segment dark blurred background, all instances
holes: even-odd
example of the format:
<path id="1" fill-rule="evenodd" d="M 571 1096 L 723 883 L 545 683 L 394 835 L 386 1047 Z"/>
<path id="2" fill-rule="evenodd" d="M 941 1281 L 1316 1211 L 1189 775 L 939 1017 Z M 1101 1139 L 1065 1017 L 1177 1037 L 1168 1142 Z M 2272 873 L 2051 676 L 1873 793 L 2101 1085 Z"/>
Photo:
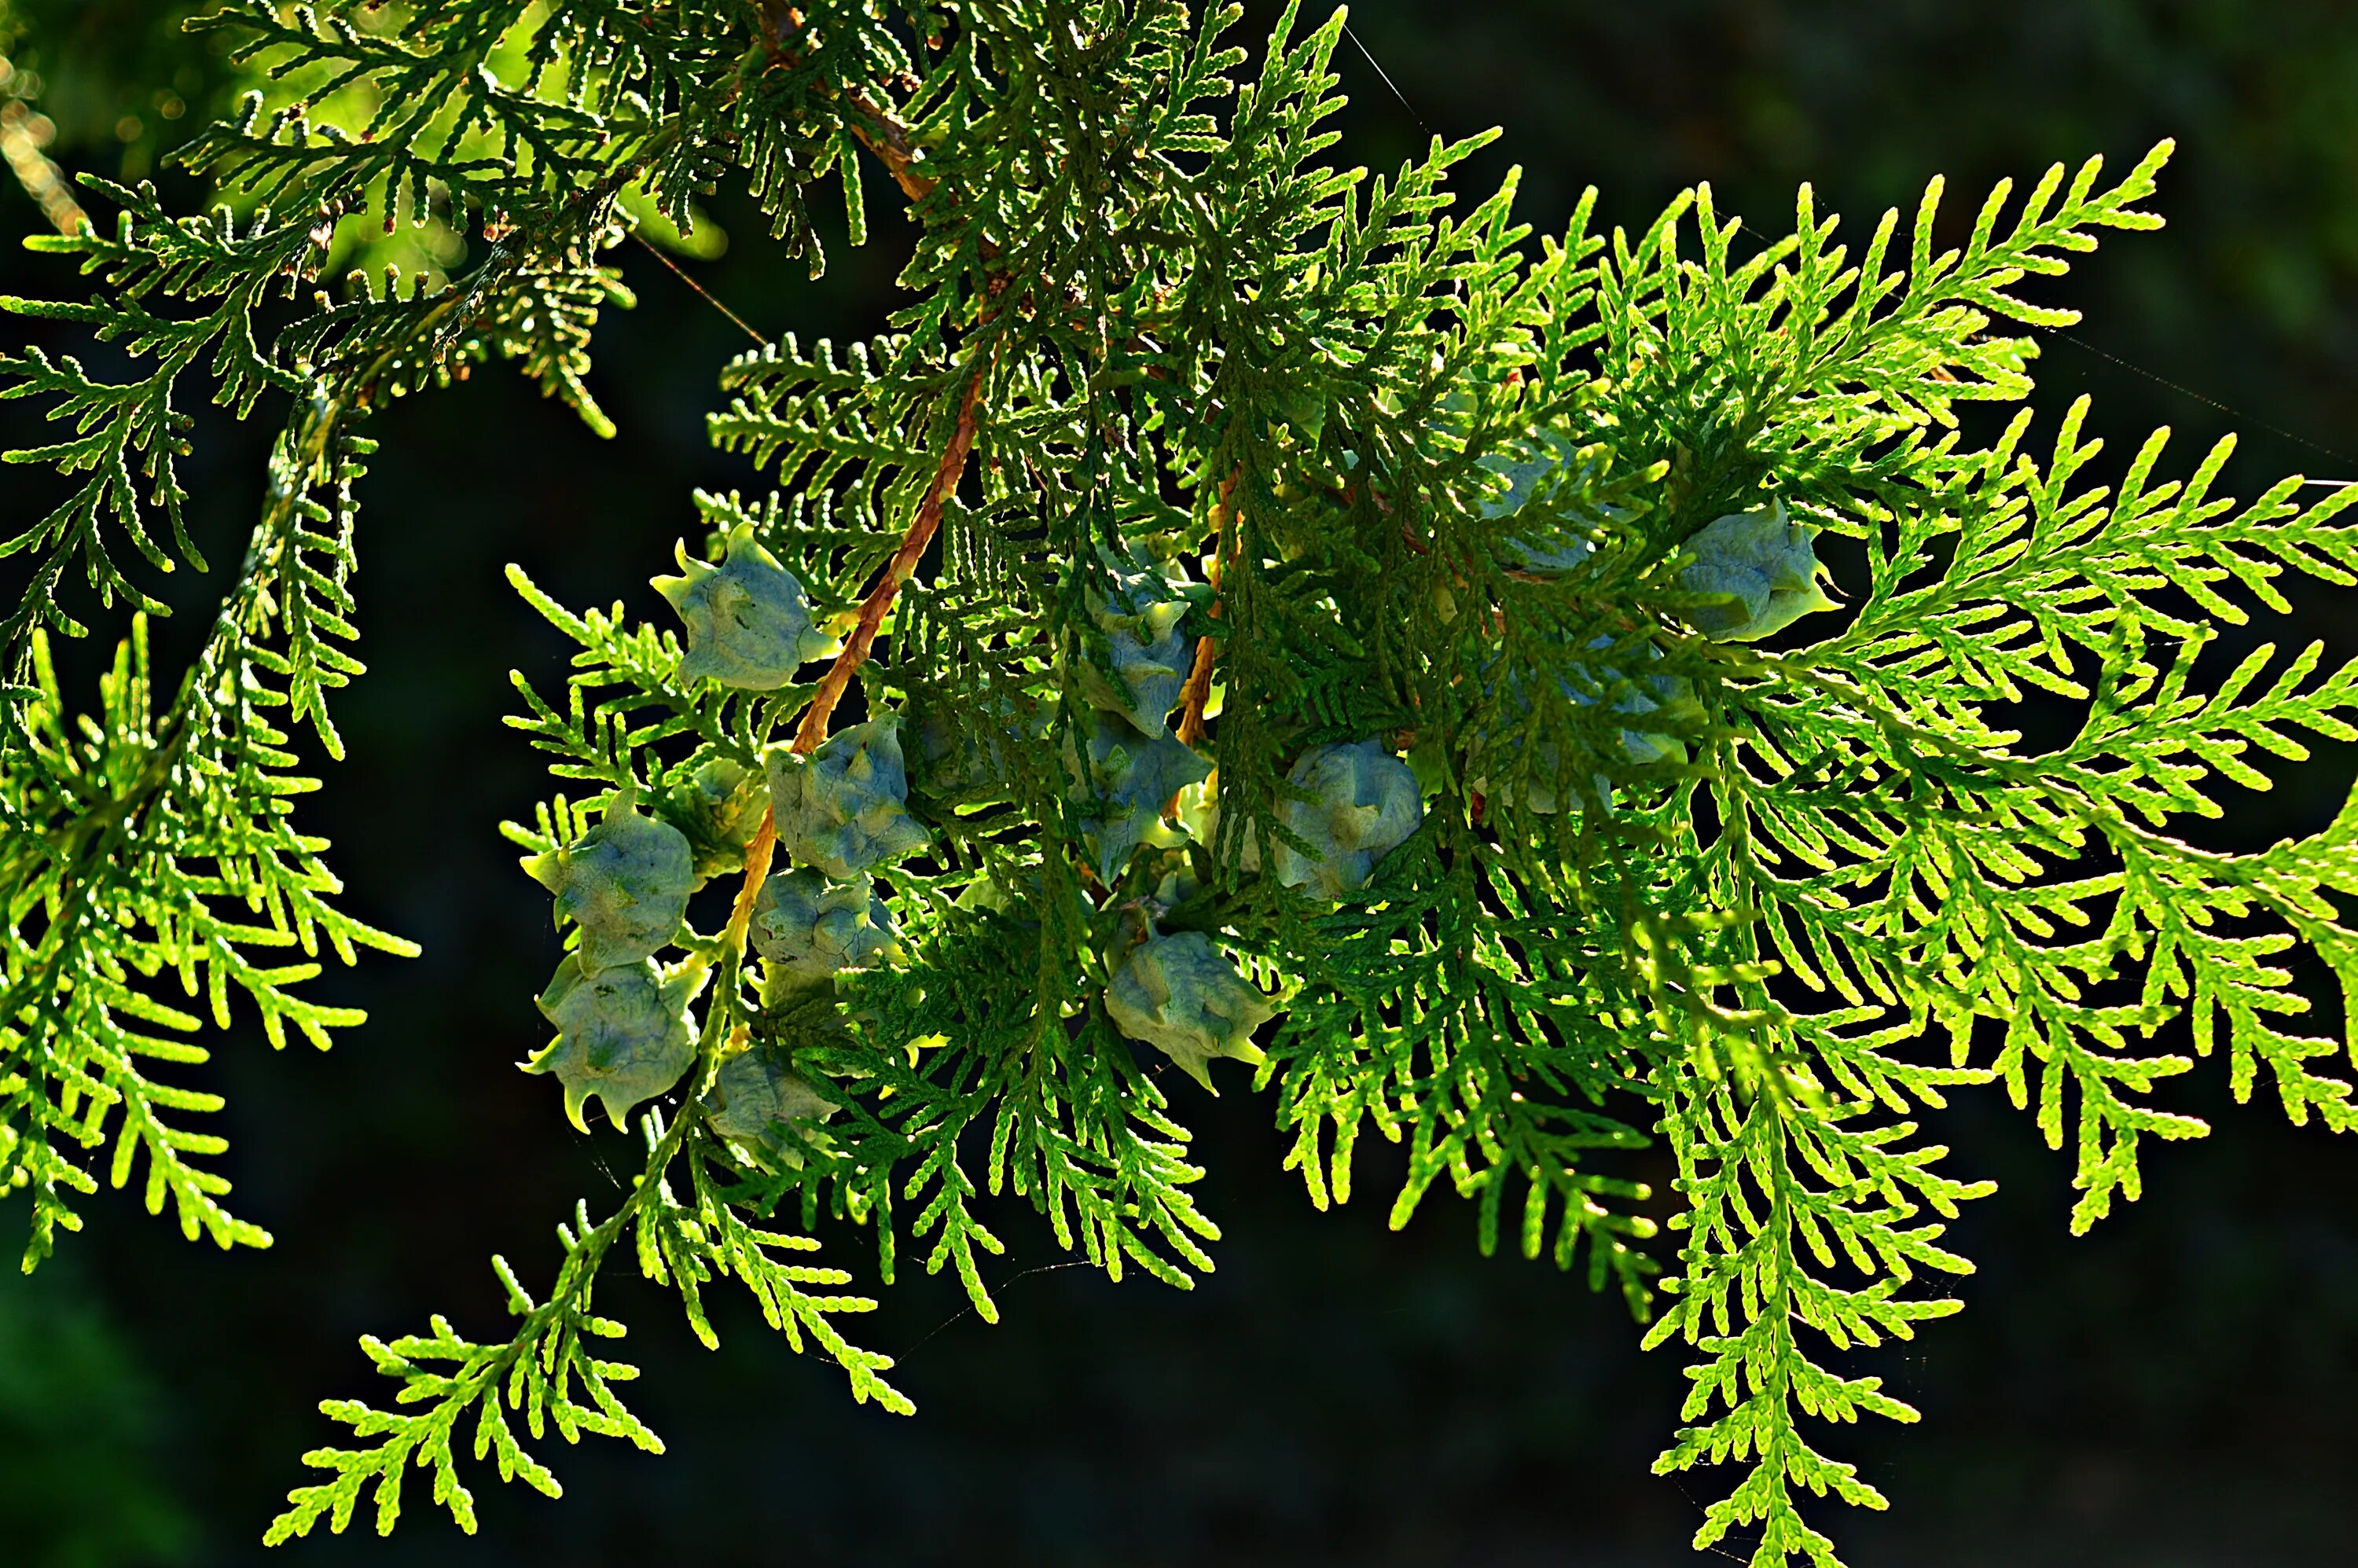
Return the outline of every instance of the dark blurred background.
<path id="1" fill-rule="evenodd" d="M 492 826 L 529 807 L 542 775 L 502 719 L 511 666 L 560 681 L 562 648 L 499 578 L 515 559 L 567 600 L 654 606 L 644 582 L 692 522 L 687 489 L 755 482 L 702 439 L 717 365 L 745 341 L 642 251 L 620 258 L 643 303 L 603 327 L 594 387 L 623 435 L 605 444 L 504 373 L 403 404 L 375 426 L 387 449 L 365 488 L 361 650 L 373 669 L 337 708 L 351 752 L 298 819 L 332 838 L 353 910 L 425 944 L 425 957 L 332 972 L 315 991 L 373 1013 L 326 1057 L 233 1030 L 198 1078 L 226 1094 L 236 1206 L 276 1234 L 273 1250 L 224 1257 L 110 1191 L 38 1276 L 0 1273 L 0 1564 L 249 1563 L 305 1449 L 341 1436 L 312 1407 L 324 1396 L 385 1396 L 352 1340 L 416 1329 L 438 1309 L 480 1336 L 502 1322 L 489 1253 L 545 1281 L 572 1199 L 608 1204 L 628 1147 L 568 1129 L 551 1086 L 513 1070 L 544 1033 L 529 1000 L 558 951 L 546 907 Z M 1685 1386 L 1675 1352 L 1641 1357 L 1621 1307 L 1540 1265 L 1476 1257 L 1465 1206 L 1437 1198 L 1403 1235 L 1385 1230 L 1385 1150 L 1368 1158 L 1358 1204 L 1321 1216 L 1285 1173 L 1265 1102 L 1190 1100 L 1220 1269 L 1190 1294 L 1064 1267 L 1028 1209 L 1001 1206 L 1001 1327 L 963 1314 L 955 1281 L 904 1275 L 853 1337 L 902 1357 L 914 1420 L 879 1414 L 724 1297 L 719 1353 L 698 1351 L 668 1299 L 619 1267 L 600 1297 L 645 1372 L 633 1403 L 671 1444 L 660 1458 L 605 1442 L 550 1454 L 568 1493 L 556 1504 L 478 1471 L 482 1535 L 468 1541 L 433 1512 L 420 1475 L 400 1533 L 300 1542 L 284 1563 L 1328 1563 L 1673 1564 L 1719 1476 L 1650 1477 Z M 1944 171 L 1960 224 L 1994 178 L 2102 152 L 2122 169 L 2163 135 L 2179 137 L 2158 234 L 2111 241 L 2046 297 L 2086 309 L 2085 328 L 2048 339 L 2039 394 L 2047 422 L 2087 391 L 2115 461 L 2157 423 L 2180 430 L 2175 472 L 2231 427 L 2246 437 L 2225 489 L 2247 496 L 2284 471 L 2358 478 L 2358 9 L 2344 0 L 1655 1 L 1642 5 L 1522 2 L 1368 9 L 1336 59 L 1351 97 L 1344 153 L 1384 169 L 1437 135 L 1505 125 L 1466 184 L 1477 193 L 1520 162 L 1527 217 L 1549 228 L 1592 181 L 1607 221 L 1640 227 L 1683 184 L 1711 179 L 1725 210 L 1779 232 L 1801 178 L 1857 232 Z M 2215 1059 L 2166 1096 L 2218 1128 L 2201 1144 L 2147 1147 L 2146 1196 L 2081 1241 L 2066 1236 L 2069 1165 L 1991 1090 L 1938 1119 L 1957 1170 L 2002 1184 L 1958 1226 L 1968 1312 L 1862 1362 L 1924 1411 L 1922 1425 L 1819 1433 L 1891 1497 L 1890 1514 L 1829 1517 L 1854 1568 L 1990 1564 L 2244 1565 L 2353 1561 L 2347 1500 L 2358 1492 L 2357 1145 L 2230 1101 Z M 0 0 L 17 79 L 69 170 L 137 176 L 224 96 L 221 58 L 168 28 L 189 7 L 141 0 Z M 891 308 L 899 235 L 888 225 L 815 285 L 726 194 L 712 208 L 735 243 L 697 276 L 763 331 L 861 336 Z M 230 564 L 259 500 L 263 427 L 210 419 L 190 472 L 201 541 Z M 2351 752 L 2331 747 L 2270 796 L 2238 795 L 2211 841 L 2249 848 L 2322 825 L 2350 784 Z M 0 292 L 72 296 L 70 267 L 15 249 L 40 214 L 0 178 Z M 2266 637 L 2358 649 L 2345 595 L 2319 588 Z M 157 637 L 172 680 L 226 579 L 165 580 L 180 614 Z M 12 521 L 55 492 L 36 471 L 5 470 L 0 504 Z M 868 1237 L 833 1227 L 830 1255 L 874 1283 Z M 12 319 L 7 341 L 82 350 L 68 332 Z M 40 438 L 26 405 L 0 407 L 5 446 Z M 2339 1026 L 2330 981 L 2307 969 L 2324 1033 Z M 68 659 L 85 697 L 104 640 Z M 0 1238 L 17 1246 L 24 1206 L 0 1203 Z"/>

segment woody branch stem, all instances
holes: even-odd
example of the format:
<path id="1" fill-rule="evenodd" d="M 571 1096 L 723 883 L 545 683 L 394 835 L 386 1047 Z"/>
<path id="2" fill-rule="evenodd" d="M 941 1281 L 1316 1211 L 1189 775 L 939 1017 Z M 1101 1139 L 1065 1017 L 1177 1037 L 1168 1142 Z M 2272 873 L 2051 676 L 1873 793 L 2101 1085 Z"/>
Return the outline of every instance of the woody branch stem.
<path id="1" fill-rule="evenodd" d="M 852 678 L 869 656 L 884 619 L 936 535 L 947 500 L 959 486 L 976 435 L 979 397 L 985 372 L 979 368 L 968 381 L 954 427 L 925 494 L 900 545 L 863 600 L 855 628 L 806 708 L 791 749 L 796 756 L 808 757 L 826 739 L 832 714 Z M 754 903 L 773 859 L 777 835 L 773 815 L 768 811 L 749 847 L 745 879 L 735 904 L 729 927 L 729 948 L 741 952 Z"/>
<path id="2" fill-rule="evenodd" d="M 1198 642 L 1183 696 L 1183 713 L 1176 733 L 1183 744 L 1198 745 L 1207 734 L 1205 714 L 1218 649 L 1217 641 L 1206 636 Z M 1234 492 L 1240 480 L 1241 469 L 1233 470 L 1222 483 L 1213 509 L 1214 555 L 1208 579 L 1216 591 L 1220 588 L 1222 562 L 1228 549 L 1229 522 Z M 1221 615 L 1221 602 L 1216 598 L 1209 613 L 1216 618 Z"/>

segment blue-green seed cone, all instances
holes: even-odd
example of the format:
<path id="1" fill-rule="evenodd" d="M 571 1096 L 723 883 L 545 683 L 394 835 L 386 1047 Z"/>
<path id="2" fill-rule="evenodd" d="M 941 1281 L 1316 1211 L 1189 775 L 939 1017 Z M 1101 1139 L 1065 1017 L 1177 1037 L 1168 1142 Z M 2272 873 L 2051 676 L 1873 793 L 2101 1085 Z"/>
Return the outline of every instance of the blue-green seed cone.
<path id="1" fill-rule="evenodd" d="M 1822 585 L 1828 570 L 1815 557 L 1811 530 L 1788 519 L 1780 501 L 1768 510 L 1720 516 L 1688 540 L 1685 548 L 1697 558 L 1678 575 L 1678 586 L 1688 592 L 1727 596 L 1722 602 L 1694 606 L 1682 612 L 1697 630 L 1716 641 L 1754 641 L 1775 634 L 1805 614 L 1838 607 Z"/>
<path id="2" fill-rule="evenodd" d="M 1109 1014 L 1124 1034 L 1159 1049 L 1211 1093 L 1207 1062 L 1218 1056 L 1257 1065 L 1265 1060 L 1250 1035 L 1277 1011 L 1203 933 L 1186 932 L 1148 939 L 1135 947 L 1115 973 L 1104 996 Z"/>
<path id="3" fill-rule="evenodd" d="M 1311 792 L 1312 801 L 1286 800 L 1279 808 L 1280 821 L 1317 850 L 1316 859 L 1280 843 L 1273 857 L 1279 881 L 1290 887 L 1305 887 L 1316 897 L 1331 901 L 1367 885 L 1377 862 L 1415 831 L 1423 813 L 1414 775 L 1405 763 L 1371 741 L 1313 747 L 1289 770 L 1288 783 Z"/>
<path id="4" fill-rule="evenodd" d="M 839 1108 L 813 1082 L 794 1071 L 781 1052 L 759 1044 L 722 1061 L 701 1101 L 708 1126 L 729 1141 L 753 1163 L 773 1173 L 801 1168 L 806 1155 L 781 1129 L 788 1129 L 809 1143 L 825 1146 L 825 1137 L 817 1129 Z"/>
<path id="5" fill-rule="evenodd" d="M 1182 840 L 1182 829 L 1163 820 L 1163 808 L 1179 791 L 1209 776 L 1211 762 L 1168 734 L 1151 739 L 1119 722 L 1100 720 L 1089 737 L 1087 775 L 1094 799 L 1082 825 L 1100 880 L 1110 883 L 1141 845 L 1171 845 Z"/>
<path id="6" fill-rule="evenodd" d="M 682 575 L 650 579 L 682 619 L 687 648 L 676 671 L 681 681 L 706 679 L 737 689 L 771 690 L 786 685 L 805 663 L 830 654 L 838 644 L 815 626 L 804 586 L 741 524 L 728 538 L 725 562 L 718 567 L 687 557 L 684 543 L 676 548 Z"/>
<path id="7" fill-rule="evenodd" d="M 783 986 L 824 982 L 840 970 L 862 968 L 891 957 L 898 951 L 897 934 L 889 907 L 873 893 L 873 884 L 864 876 L 850 881 L 831 881 L 815 868 L 800 867 L 766 878 L 754 904 L 750 927 L 750 938 L 770 974 Z"/>
<path id="8" fill-rule="evenodd" d="M 756 832 L 770 800 L 763 774 L 725 756 L 715 756 L 670 786 L 662 806 L 666 818 L 682 831 L 691 846 L 695 874 L 706 878 L 742 869 L 749 842 Z"/>
<path id="9" fill-rule="evenodd" d="M 1083 698 L 1098 710 L 1118 715 L 1144 736 L 1156 739 L 1167 733 L 1167 717 L 1178 700 L 1192 664 L 1193 645 L 1177 629 L 1188 608 L 1173 581 L 1159 568 L 1148 564 L 1132 569 L 1110 562 L 1115 586 L 1109 593 L 1092 591 L 1088 597 L 1092 619 L 1106 639 L 1113 674 L 1110 680 L 1093 657 L 1081 657 L 1076 672 Z"/>
<path id="10" fill-rule="evenodd" d="M 907 781 L 898 734 L 899 716 L 890 715 L 838 731 L 806 761 L 782 746 L 764 753 L 773 817 L 780 843 L 797 864 L 817 868 L 837 881 L 847 881 L 924 849 L 929 837 L 906 810 Z"/>
<path id="11" fill-rule="evenodd" d="M 569 919 L 580 929 L 579 949 L 585 969 L 597 970 L 648 957 L 670 942 L 676 933 L 698 878 L 689 841 L 676 827 L 641 813 L 626 791 L 610 803 L 604 818 L 578 839 L 549 853 L 523 858 L 524 870 L 556 895 L 553 912 L 559 925 Z"/>
<path id="12" fill-rule="evenodd" d="M 524 1066 L 531 1074 L 555 1073 L 563 1086 L 567 1115 L 578 1130 L 588 1132 L 582 1108 L 590 1098 L 599 1098 L 615 1128 L 627 1131 L 628 1116 L 637 1106 L 671 1089 L 695 1063 L 696 1045 L 688 1007 L 706 977 L 703 964 L 694 959 L 666 978 L 650 959 L 589 971 L 575 953 L 561 961 L 548 987 L 536 1000 L 540 1011 L 560 1031 L 557 1039 Z"/>

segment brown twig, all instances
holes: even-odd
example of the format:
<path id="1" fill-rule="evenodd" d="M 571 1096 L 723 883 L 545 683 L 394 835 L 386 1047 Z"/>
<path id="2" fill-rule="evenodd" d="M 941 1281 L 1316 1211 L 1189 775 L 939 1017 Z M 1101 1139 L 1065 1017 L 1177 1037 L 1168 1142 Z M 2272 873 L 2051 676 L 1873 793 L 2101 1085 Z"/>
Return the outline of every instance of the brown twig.
<path id="1" fill-rule="evenodd" d="M 773 863 L 777 838 L 773 814 L 766 808 L 760 827 L 748 847 L 744 880 L 733 907 L 726 935 L 725 952 L 741 955 L 746 942 L 753 907 Z"/>
<path id="2" fill-rule="evenodd" d="M 1179 740 L 1189 747 L 1198 744 L 1207 733 L 1205 717 L 1218 647 L 1217 640 L 1206 636 L 1198 641 L 1190 672 L 1183 692 L 1183 713 L 1176 733 Z M 1228 549 L 1229 522 L 1233 494 L 1242 474 L 1239 467 L 1223 481 L 1212 512 L 1215 529 L 1214 557 L 1207 576 L 1217 594 L 1209 613 L 1214 619 L 1222 616 L 1222 605 L 1217 595 L 1221 582 L 1221 564 Z"/>
<path id="3" fill-rule="evenodd" d="M 791 748 L 795 756 L 808 757 L 825 741 L 833 712 L 855 674 L 866 661 L 884 619 L 936 535 L 947 501 L 959 485 L 976 435 L 978 401 L 987 365 L 968 379 L 956 422 L 931 484 L 900 545 L 862 602 L 855 627 L 806 707 Z M 767 811 L 748 849 L 745 879 L 733 909 L 727 935 L 730 950 L 741 952 L 756 898 L 773 862 L 777 837 L 773 815 Z"/>
<path id="4" fill-rule="evenodd" d="M 908 124 L 857 91 L 842 91 L 823 83 L 827 91 L 856 111 L 859 118 L 846 121 L 854 137 L 882 162 L 909 200 L 915 203 L 938 187 L 938 180 L 914 168 L 920 157 Z M 784 41 L 789 33 L 799 33 L 805 25 L 800 10 L 770 4 L 763 5 L 769 53 L 789 66 L 801 64 L 801 57 Z"/>
<path id="5" fill-rule="evenodd" d="M 866 126 L 855 122 L 850 126 L 853 135 L 883 163 L 893 179 L 913 204 L 936 189 L 939 182 L 935 177 L 916 172 L 913 167 L 918 157 L 906 124 L 855 91 L 841 95 L 871 124 Z"/>
<path id="6" fill-rule="evenodd" d="M 936 532 L 946 500 L 958 487 L 976 433 L 977 404 L 984 373 L 979 370 L 967 385 L 954 429 L 931 485 L 900 546 L 863 601 L 854 631 L 806 707 L 791 749 L 796 756 L 808 757 L 824 741 L 834 709 L 855 674 L 867 658 L 883 620 Z M 914 204 L 939 189 L 939 180 L 914 168 L 920 157 L 909 125 L 861 92 L 821 86 L 857 113 L 845 122 L 854 137 L 883 164 L 906 198 Z M 754 904 L 773 860 L 777 837 L 773 814 L 767 810 L 748 849 L 745 876 L 727 929 L 728 950 L 742 953 Z M 788 67 L 801 64 L 801 57 L 785 40 L 806 25 L 799 9 L 765 0 L 763 8 L 768 52 Z M 998 247 L 984 241 L 983 254 L 995 257 Z M 1005 282 L 999 278 L 990 293 L 994 301 Z"/>
<path id="7" fill-rule="evenodd" d="M 896 552 L 862 602 L 856 626 L 806 711 L 793 747 L 797 755 L 808 756 L 825 738 L 832 711 L 852 676 L 867 658 L 881 624 L 936 532 L 946 501 L 958 486 L 976 434 L 977 406 L 983 373 L 979 371 L 968 380 L 952 435 L 938 463 L 936 477 Z"/>

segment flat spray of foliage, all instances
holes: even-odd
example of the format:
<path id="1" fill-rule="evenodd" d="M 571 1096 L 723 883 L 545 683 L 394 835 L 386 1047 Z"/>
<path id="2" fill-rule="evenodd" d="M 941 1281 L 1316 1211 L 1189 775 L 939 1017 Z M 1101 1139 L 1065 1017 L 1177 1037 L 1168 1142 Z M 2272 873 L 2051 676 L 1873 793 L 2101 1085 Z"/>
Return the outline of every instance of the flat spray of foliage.
<path id="1" fill-rule="evenodd" d="M 354 501 L 373 408 L 504 359 L 610 432 L 584 384 L 592 325 L 624 293 L 603 256 L 642 221 L 692 228 L 697 192 L 741 178 L 816 272 L 812 203 L 903 200 L 919 229 L 889 330 L 860 344 L 774 343 L 728 365 L 710 433 L 777 484 L 646 522 L 644 563 L 677 613 L 655 625 L 520 594 L 579 646 L 561 691 L 519 687 L 522 728 L 568 788 L 509 832 L 554 900 L 571 951 L 540 992 L 551 1108 L 634 1127 L 646 1163 L 620 1206 L 568 1219 L 556 1273 L 495 1263 L 513 1331 L 479 1340 L 449 1323 L 364 1347 L 397 1398 L 323 1407 L 352 1431 L 268 1534 L 343 1527 L 366 1493 L 390 1530 L 412 1464 L 470 1529 L 469 1458 L 556 1495 L 534 1440 L 593 1433 L 658 1445 L 625 1405 L 595 1281 L 623 1256 L 670 1286 L 708 1344 L 707 1290 L 734 1281 L 787 1337 L 838 1362 L 855 1398 L 912 1408 L 839 1325 L 866 1307 L 805 1233 L 823 1209 L 870 1227 L 888 1282 L 912 1247 L 993 1319 L 979 1192 L 1022 1194 L 1067 1249 L 1184 1287 L 1218 1233 L 1192 1200 L 1185 1105 L 1206 1087 L 1269 1095 L 1313 1203 L 1345 1201 L 1364 1134 L 1407 1146 L 1397 1226 L 1441 1183 L 1472 1202 L 1478 1240 L 1579 1271 L 1692 1358 L 1693 1391 L 1658 1469 L 1733 1466 L 1696 1542 L 1748 1543 L 1755 1564 L 1835 1561 L 1801 1494 L 1883 1506 L 1853 1466 L 1813 1447 L 1813 1423 L 1915 1412 L 1830 1360 L 1952 1312 L 1942 1222 L 1987 1189 L 1920 1138 L 1917 1116 L 1959 1088 L 1997 1086 L 2076 1160 L 2079 1228 L 2138 1192 L 2141 1145 L 2203 1131 L 2159 1091 L 2193 1061 L 2151 1043 L 2179 1015 L 2245 1098 L 2265 1080 L 2293 1119 L 2354 1120 L 2284 965 L 2299 946 L 2358 979 L 2358 945 L 2331 896 L 2358 890 L 2358 815 L 2252 856 L 2198 851 L 2170 831 L 2316 735 L 2351 740 L 2355 676 L 2269 649 L 2195 679 L 2205 644 L 2291 571 L 2351 583 L 2355 491 L 2215 498 L 2225 444 L 2169 480 L 2159 433 L 2106 485 L 2075 408 L 1968 445 L 1960 406 L 2026 398 L 2034 328 L 2071 322 L 2008 292 L 2147 215 L 2163 147 L 2112 185 L 2093 162 L 1988 198 L 1961 249 L 1934 248 L 1941 186 L 1848 248 L 1802 190 L 1789 236 L 1767 242 L 1691 191 L 1640 233 L 1592 232 L 1592 200 L 1536 242 L 1502 190 L 1456 216 L 1444 177 L 1486 137 L 1433 149 L 1387 178 L 1328 164 L 1340 19 L 1249 56 L 1177 4 L 460 0 L 432 5 L 243 4 L 211 19 L 276 87 L 182 149 L 232 206 L 200 219 L 90 181 L 113 226 L 32 243 L 82 262 L 87 298 L 5 308 L 87 325 L 129 359 L 128 381 L 31 351 L 0 361 L 0 396 L 44 400 L 69 499 L 5 530 L 31 586 L 0 614 L 11 721 L 0 729 L 0 1182 L 31 1194 L 35 1263 L 104 1173 L 223 1245 L 268 1239 L 228 1211 L 186 1068 L 245 998 L 276 1044 L 359 1022 L 303 998 L 319 949 L 405 948 L 339 912 L 323 843 L 298 831 L 291 729 L 338 748 L 328 700 L 351 676 Z M 190 383 L 282 427 L 243 570 L 193 667 L 159 694 L 137 620 L 92 714 L 70 709 L 48 655 L 77 593 L 156 614 L 141 578 L 195 557 L 179 523 Z M 478 258 L 460 275 L 316 287 L 340 221 L 464 232 Z M 2003 726 L 2029 692 L 2077 716 L 2046 751 Z M 1625 1152 L 1659 1138 L 1677 1161 L 1670 1195 L 1628 1180 Z M 1866 563 L 1828 586 L 1816 552 L 1833 535 Z"/>

